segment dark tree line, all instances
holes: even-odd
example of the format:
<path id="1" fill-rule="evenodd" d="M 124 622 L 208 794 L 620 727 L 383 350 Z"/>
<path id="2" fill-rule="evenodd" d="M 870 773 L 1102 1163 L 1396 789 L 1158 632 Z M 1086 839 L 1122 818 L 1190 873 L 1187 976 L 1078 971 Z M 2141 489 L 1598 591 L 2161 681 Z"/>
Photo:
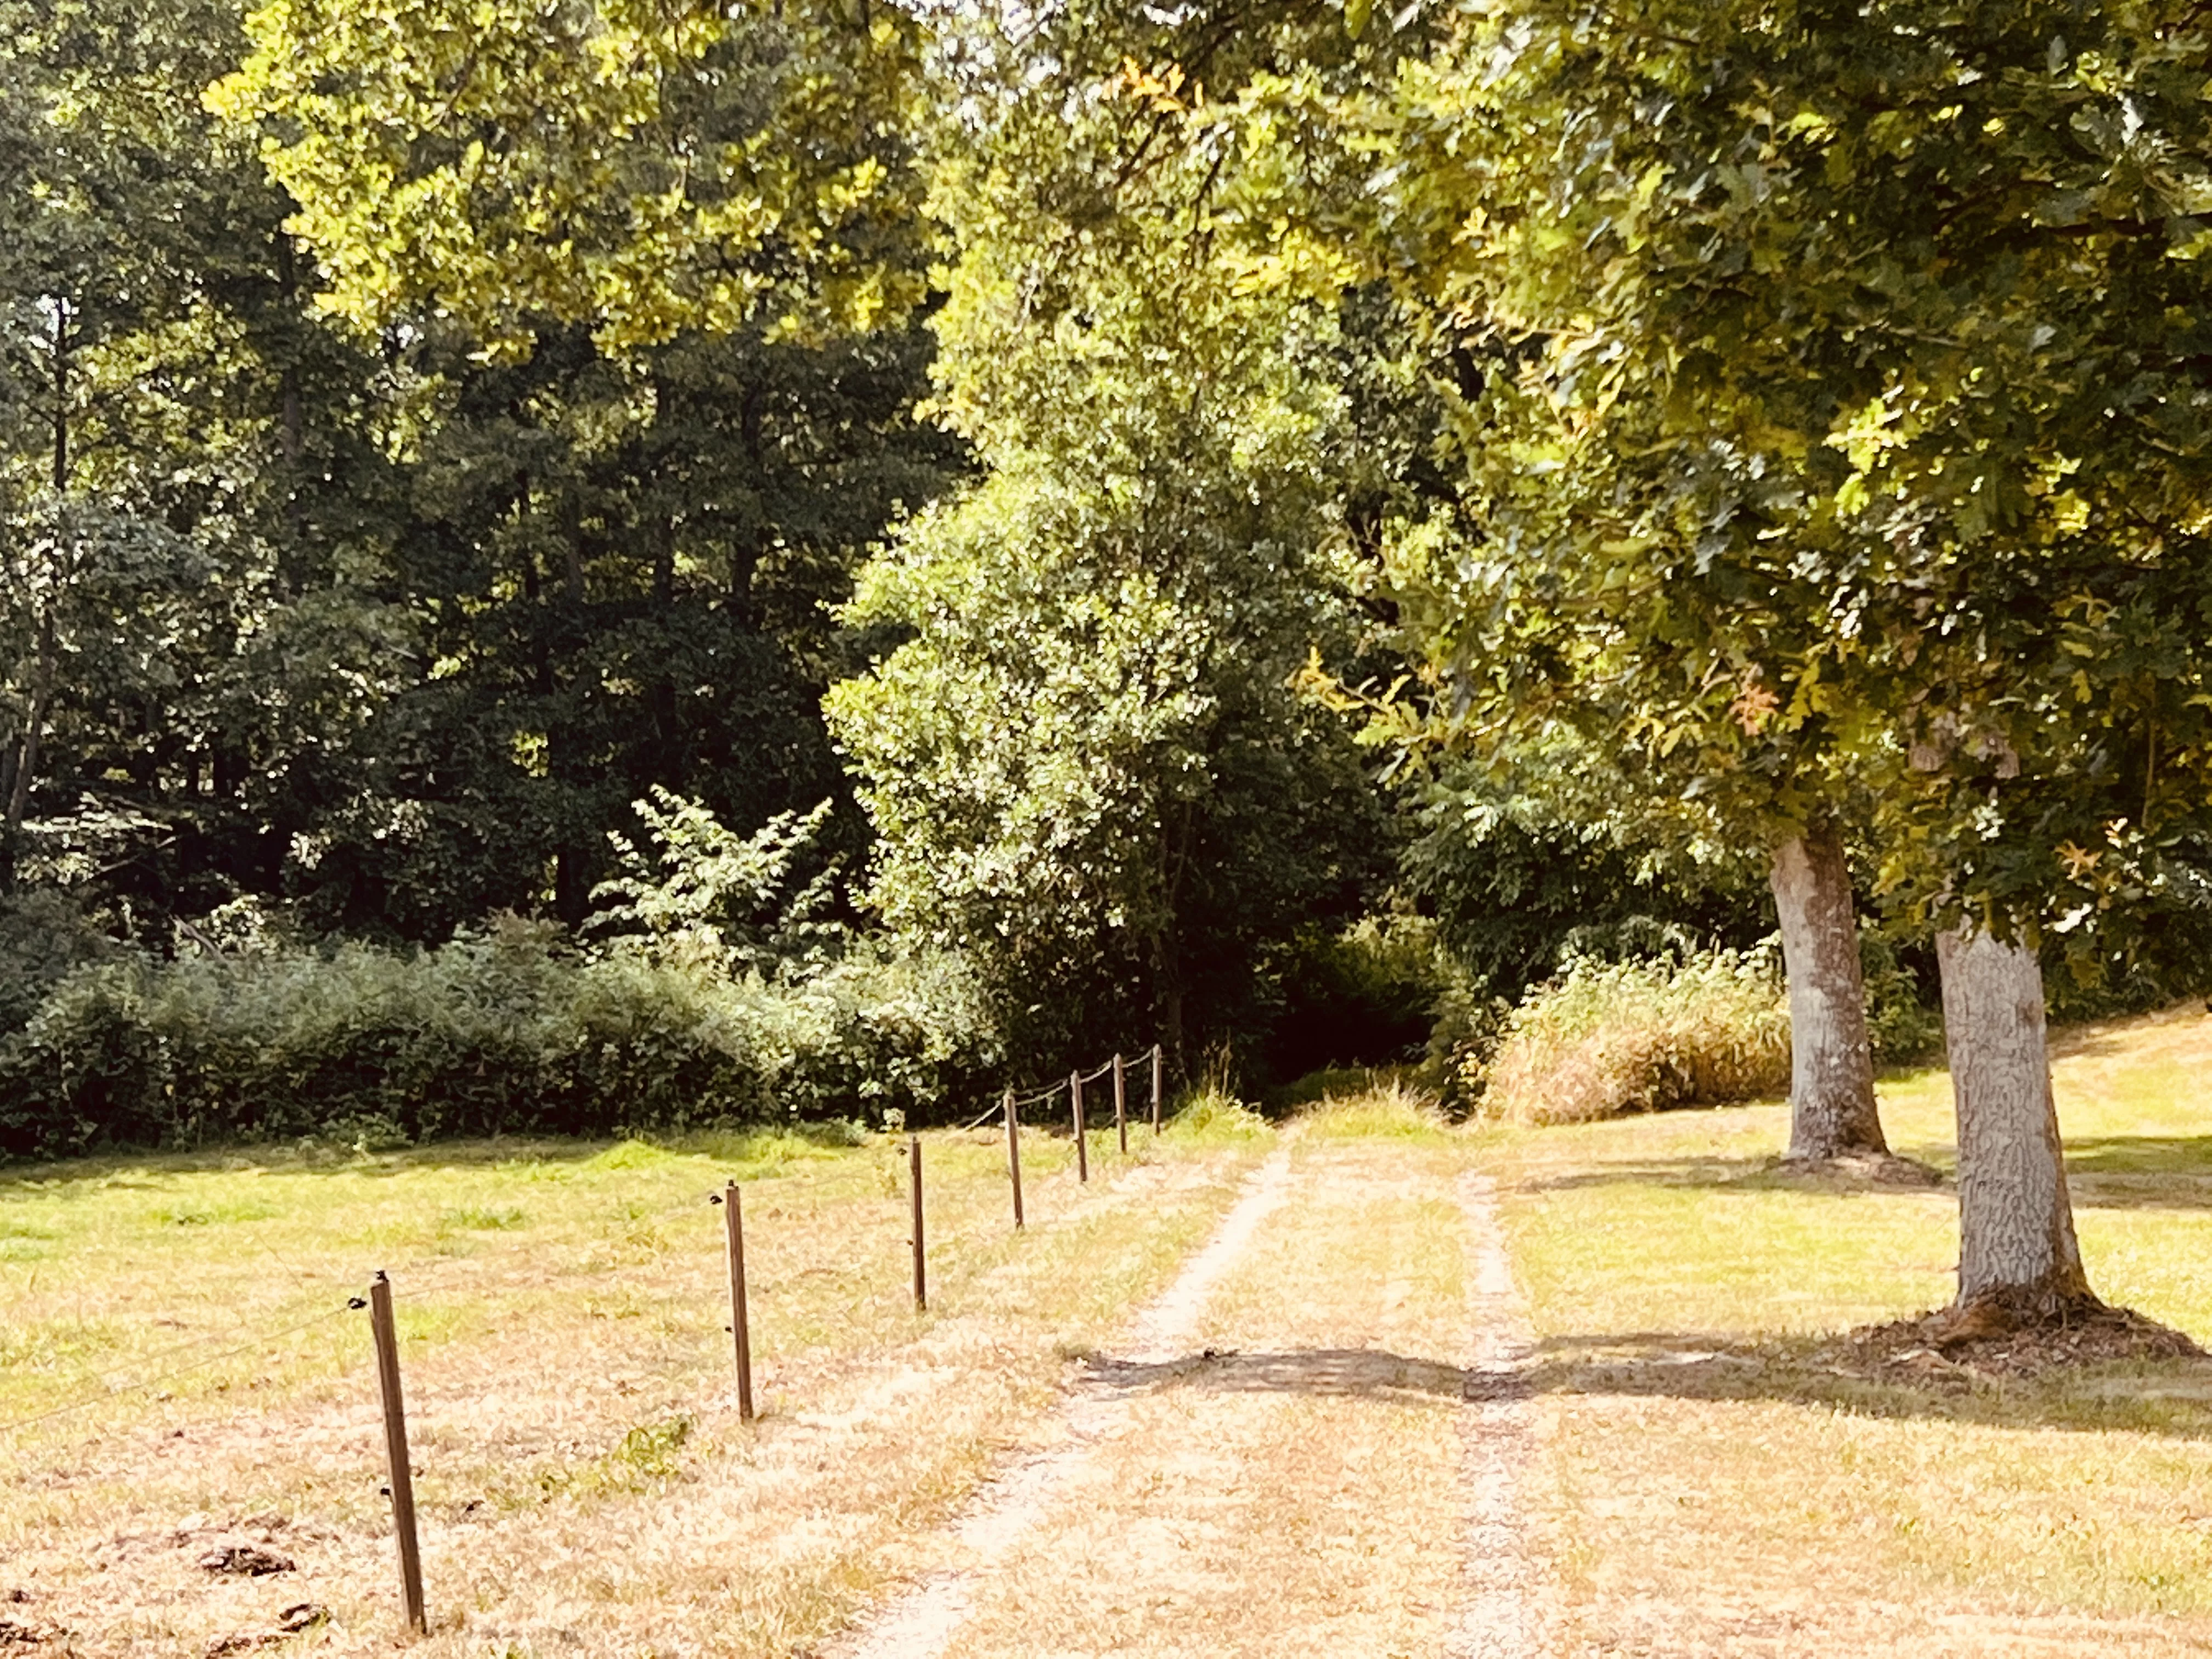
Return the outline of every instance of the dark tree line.
<path id="1" fill-rule="evenodd" d="M 767 323 L 611 353 L 575 325 L 532 323 L 529 351 L 489 358 L 471 333 L 426 310 L 366 334 L 324 313 L 318 264 L 284 228 L 298 205 L 267 175 L 252 133 L 218 122 L 201 96 L 247 54 L 236 5 L 12 4 L 0 15 L 0 878 L 12 889 L 66 884 L 127 933 L 158 943 L 238 898 L 280 902 L 307 928 L 425 942 L 504 907 L 582 922 L 630 803 L 654 783 L 702 799 L 739 829 L 848 793 L 817 708 L 852 650 L 828 615 L 869 544 L 961 472 L 961 445 L 917 415 L 930 349 L 920 319 L 816 343 L 767 340 Z M 913 236 L 882 256 L 918 273 L 925 251 Z M 864 833 L 848 809 L 832 840 L 853 850 Z"/>

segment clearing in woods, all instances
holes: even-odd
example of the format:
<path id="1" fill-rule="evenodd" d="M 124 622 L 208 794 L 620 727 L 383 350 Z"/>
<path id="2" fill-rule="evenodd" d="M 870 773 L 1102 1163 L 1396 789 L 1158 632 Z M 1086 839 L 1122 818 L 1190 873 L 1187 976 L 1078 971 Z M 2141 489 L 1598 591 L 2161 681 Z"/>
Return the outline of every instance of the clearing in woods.
<path id="1" fill-rule="evenodd" d="M 932 1309 L 917 1316 L 907 1296 L 902 1146 L 756 1137 L 650 1146 L 444 1148 L 389 1155 L 131 1160 L 29 1171 L 0 1183 L 0 1422 L 108 1383 L 163 1383 L 0 1436 L 0 1647 L 89 1655 L 385 1651 L 397 1627 L 365 1329 L 331 1306 L 380 1263 L 399 1287 L 434 1630 L 424 1655 L 813 1655 L 832 1659 L 1029 1659 L 1033 1656 L 1987 1656 L 2212 1652 L 2212 1369 L 2199 1360 L 2100 1366 L 2045 1377 L 1984 1375 L 1933 1354 L 1872 1361 L 1835 1334 L 1942 1300 L 1954 1235 L 1950 1194 L 1811 1182 L 1772 1167 L 1786 1115 L 1778 1103 L 1554 1130 L 1447 1129 L 1401 1095 L 1329 1104 L 1274 1130 L 1230 1114 L 1115 1156 L 1099 1135 L 1088 1188 L 1073 1181 L 1066 1142 L 1034 1138 L 1030 1234 L 1010 1235 L 1000 1148 L 989 1135 L 931 1135 Z M 2201 1335 L 2212 1331 L 2212 1144 L 2197 1117 L 2212 1023 L 2180 1011 L 2063 1036 L 2057 1075 L 2090 1274 L 2106 1295 Z M 727 1380 L 718 1219 L 702 1198 L 730 1170 L 746 1180 L 763 1421 L 738 1424 Z M 1945 1079 L 1933 1072 L 1884 1085 L 1893 1141 L 1939 1167 L 1949 1160 Z M 238 1355 L 232 1339 L 313 1316 L 321 1323 Z M 256 1577 L 252 1550 L 289 1564 Z"/>

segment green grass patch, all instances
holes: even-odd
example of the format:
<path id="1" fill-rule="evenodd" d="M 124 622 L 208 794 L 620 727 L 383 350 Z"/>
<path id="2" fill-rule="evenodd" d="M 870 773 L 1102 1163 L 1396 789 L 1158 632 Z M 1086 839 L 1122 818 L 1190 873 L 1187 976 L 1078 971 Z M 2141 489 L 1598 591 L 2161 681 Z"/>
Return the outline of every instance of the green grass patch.
<path id="1" fill-rule="evenodd" d="M 1297 1115 L 1306 1135 L 1333 1139 L 1378 1139 L 1442 1144 L 1453 1138 L 1434 1097 L 1401 1081 L 1389 1081 L 1350 1095 L 1327 1097 Z"/>
<path id="2" fill-rule="evenodd" d="M 673 1477 L 680 1471 L 682 1449 L 691 1437 L 695 1419 L 686 1413 L 629 1428 L 617 1445 L 597 1458 L 539 1473 L 536 1486 L 544 1498 L 565 1497 L 580 1501 L 642 1492 Z"/>
<path id="3" fill-rule="evenodd" d="M 249 1198 L 217 1202 L 161 1207 L 150 1212 L 149 1219 L 158 1227 L 209 1227 L 269 1220 L 279 1215 L 277 1208 L 265 1202 Z"/>

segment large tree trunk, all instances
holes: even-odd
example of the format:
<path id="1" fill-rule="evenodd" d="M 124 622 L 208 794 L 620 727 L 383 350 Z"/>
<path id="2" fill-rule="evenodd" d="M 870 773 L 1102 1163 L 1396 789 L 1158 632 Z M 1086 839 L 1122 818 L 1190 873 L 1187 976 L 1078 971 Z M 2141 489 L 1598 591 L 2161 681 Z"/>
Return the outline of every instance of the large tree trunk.
<path id="1" fill-rule="evenodd" d="M 1793 1160 L 1825 1160 L 1887 1152 L 1875 1100 L 1856 917 L 1842 836 L 1832 823 L 1822 823 L 1776 848 L 1770 878 L 1779 919 L 1789 995 L 1792 1053 L 1791 1127 L 1788 1157 Z"/>
<path id="2" fill-rule="evenodd" d="M 1978 928 L 1964 927 L 1938 934 L 1937 951 L 1957 1124 L 1960 1232 L 1957 1305 L 1961 1313 L 1988 1312 L 2009 1321 L 2041 1319 L 2097 1304 L 2084 1273 L 2071 1214 L 2046 1050 L 2045 995 L 2039 962 L 2033 949 L 2002 943 Z"/>

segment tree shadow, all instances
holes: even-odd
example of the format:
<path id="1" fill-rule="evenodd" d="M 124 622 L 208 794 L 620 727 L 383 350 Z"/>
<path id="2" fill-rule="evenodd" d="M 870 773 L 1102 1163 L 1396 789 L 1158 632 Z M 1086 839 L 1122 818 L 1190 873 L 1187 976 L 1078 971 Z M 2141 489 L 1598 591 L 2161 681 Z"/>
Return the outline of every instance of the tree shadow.
<path id="1" fill-rule="evenodd" d="M 1091 1352 L 1081 1355 L 1086 1386 L 1117 1397 L 1156 1393 L 1179 1387 L 1219 1392 L 1366 1398 L 1411 1405 L 1458 1404 L 1483 1375 L 1441 1362 L 1378 1350 L 1337 1347 L 1254 1352 L 1211 1349 L 1161 1362 L 1131 1361 Z"/>
<path id="2" fill-rule="evenodd" d="M 2077 1206 L 2124 1209 L 2212 1209 L 2212 1135 L 2176 1136 L 2112 1135 L 2068 1140 L 2065 1149 L 2070 1189 Z"/>
<path id="3" fill-rule="evenodd" d="M 1712 1331 L 1650 1331 L 1547 1339 L 1534 1345 L 1516 1370 L 1490 1372 L 1381 1350 L 1337 1347 L 1254 1352 L 1211 1350 L 1154 1363 L 1083 1353 L 1085 1388 L 1118 1398 L 1182 1389 L 1375 1400 L 1395 1404 L 1449 1408 L 1468 1400 L 1543 1395 L 1790 1405 L 1826 1413 L 1997 1428 L 2149 1433 L 2178 1439 L 2212 1441 L 2212 1359 L 2136 1360 L 2055 1369 L 2035 1375 L 1987 1373 L 1923 1349 L 1885 1358 L 1836 1336 L 1751 1340 Z"/>
<path id="4" fill-rule="evenodd" d="M 1794 1164 L 1773 1155 L 1729 1157 L 1708 1155 L 1675 1158 L 1650 1158 L 1602 1164 L 1595 1168 L 1525 1180 L 1516 1183 L 1518 1191 L 1533 1193 L 1595 1189 L 1632 1185 L 1748 1194 L 1784 1191 L 1848 1196 L 1923 1194 L 1940 1188 L 1923 1182 L 1871 1177 L 1850 1170 Z"/>
<path id="5" fill-rule="evenodd" d="M 1851 1173 L 1791 1165 L 1776 1157 L 1698 1156 L 1671 1159 L 1648 1158 L 1524 1180 L 1518 1189 L 1530 1193 L 1603 1189 L 1632 1186 L 1696 1190 L 1744 1196 L 1784 1192 L 1863 1198 L 1919 1195 L 1953 1189 L 1948 1171 L 1941 1187 L 1866 1178 Z M 2096 1136 L 2067 1139 L 2065 1153 L 2072 1196 L 2076 1207 L 2104 1209 L 2212 1209 L 2212 1134 L 2172 1136 Z M 1914 1148 L 1913 1153 L 1948 1155 L 1950 1148 Z"/>
<path id="6" fill-rule="evenodd" d="M 96 1152 L 69 1159 L 11 1164 L 0 1169 L 0 1194 L 34 1190 L 49 1196 L 82 1188 L 160 1190 L 174 1179 L 201 1176 L 252 1172 L 281 1176 L 345 1176 L 358 1178 L 392 1178 L 422 1170 L 490 1169 L 509 1163 L 585 1165 L 622 1143 L 604 1139 L 588 1141 L 501 1138 L 428 1144 L 389 1151 L 359 1152 L 337 1146 L 303 1147 L 280 1143 L 247 1143 L 190 1150 Z"/>
<path id="7" fill-rule="evenodd" d="M 1725 1333 L 1674 1330 L 1554 1338 L 1537 1343 L 1521 1373 L 1530 1392 L 1593 1397 L 1651 1397 L 1705 1401 L 1778 1403 L 1864 1416 L 2002 1428 L 2149 1433 L 2187 1440 L 2212 1440 L 2212 1359 L 2144 1359 L 2057 1368 L 2035 1374 L 1998 1374 L 1961 1364 L 1926 1348 L 1886 1358 L 1837 1336 L 1747 1340 Z"/>
<path id="8" fill-rule="evenodd" d="M 616 1170 L 701 1158 L 727 1164 L 747 1163 L 755 1145 L 781 1139 L 801 1141 L 826 1153 L 852 1152 L 860 1145 L 846 1125 L 807 1124 L 748 1126 L 598 1137 L 515 1135 L 428 1141 L 386 1149 L 360 1151 L 333 1142 L 241 1141 L 183 1150 L 123 1149 L 95 1152 L 65 1159 L 0 1164 L 0 1195 L 33 1191 L 49 1196 L 85 1188 L 156 1190 L 173 1178 L 252 1171 L 267 1174 L 389 1178 L 428 1170 L 493 1170 L 505 1164 L 590 1166 Z"/>

